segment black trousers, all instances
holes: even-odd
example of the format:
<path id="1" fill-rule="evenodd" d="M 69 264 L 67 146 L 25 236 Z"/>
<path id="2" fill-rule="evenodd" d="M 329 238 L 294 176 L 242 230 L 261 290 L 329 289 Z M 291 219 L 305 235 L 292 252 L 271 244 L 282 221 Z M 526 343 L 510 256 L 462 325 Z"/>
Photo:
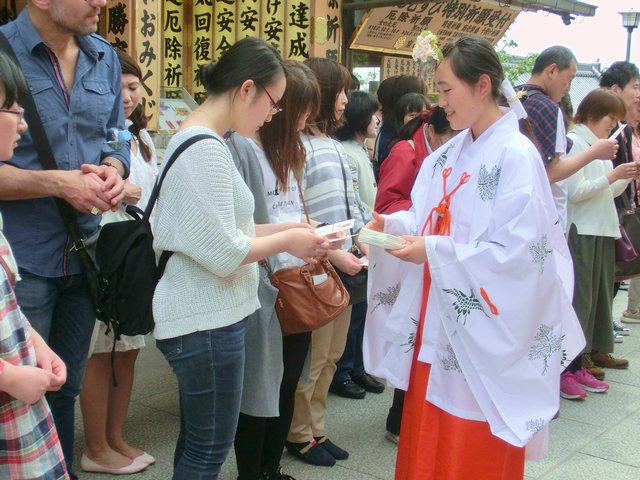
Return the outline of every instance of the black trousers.
<path id="1" fill-rule="evenodd" d="M 293 415 L 296 389 L 311 342 L 311 332 L 307 332 L 283 337 L 283 363 L 284 369 L 282 382 L 280 386 L 279 417 L 256 417 L 240 413 L 234 444 L 238 473 L 238 480 L 258 480 L 264 472 L 273 476 L 278 469 Z"/>

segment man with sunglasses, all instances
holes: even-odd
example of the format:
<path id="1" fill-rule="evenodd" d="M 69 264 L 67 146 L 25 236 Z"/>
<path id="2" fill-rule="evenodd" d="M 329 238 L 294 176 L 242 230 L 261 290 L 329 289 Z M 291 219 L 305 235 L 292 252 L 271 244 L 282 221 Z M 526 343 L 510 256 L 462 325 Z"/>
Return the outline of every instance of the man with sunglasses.
<path id="1" fill-rule="evenodd" d="M 124 129 L 120 67 L 115 53 L 108 42 L 96 35 L 100 9 L 106 5 L 106 0 L 30 0 L 16 20 L 0 28 L 14 52 L 26 77 L 47 138 L 38 141 L 48 141 L 58 170 L 45 170 L 34 148 L 33 127 L 23 135 L 11 161 L 0 164 L 0 205 L 4 219 L 5 233 L 14 249 L 22 279 L 16 286 L 18 301 L 30 322 L 68 366 L 67 382 L 61 390 L 47 394 L 71 478 L 77 478 L 72 469 L 74 438 L 74 403 L 80 391 L 95 315 L 82 272 L 82 267 L 54 199 L 63 199 L 74 208 L 82 237 L 87 238 L 99 227 L 101 212 L 117 208 L 123 196 L 123 178 L 128 174 L 129 144 L 112 151 L 106 145 L 107 130 L 111 128 Z"/>

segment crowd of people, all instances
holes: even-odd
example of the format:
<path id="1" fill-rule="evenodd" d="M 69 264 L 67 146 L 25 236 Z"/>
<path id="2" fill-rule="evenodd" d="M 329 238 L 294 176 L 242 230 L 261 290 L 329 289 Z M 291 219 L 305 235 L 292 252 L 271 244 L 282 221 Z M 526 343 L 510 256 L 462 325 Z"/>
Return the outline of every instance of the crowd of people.
<path id="1" fill-rule="evenodd" d="M 612 318 L 612 301 L 617 290 L 615 240 L 621 237 L 617 210 L 638 205 L 640 138 L 640 71 L 630 62 L 615 62 L 601 75 L 600 86 L 585 96 L 572 115 L 566 99 L 578 66 L 572 51 L 557 45 L 539 53 L 527 83 L 512 88 L 493 46 L 479 37 L 463 37 L 443 47 L 434 74 L 437 102 L 431 105 L 423 78 L 408 75 L 386 78 L 375 95 L 354 88 L 352 74 L 340 63 L 324 58 L 288 62 L 268 43 L 251 37 L 238 41 L 199 74 L 207 95 L 171 138 L 163 158 L 177 156 L 156 203 L 151 220 L 155 253 L 172 252 L 153 296 L 154 340 L 177 378 L 181 421 L 173 462 L 173 479 L 215 479 L 233 446 L 239 480 L 294 480 L 280 466 L 284 449 L 307 464 L 329 467 L 349 457 L 349 447 L 325 428 L 329 392 L 355 400 L 395 388 L 386 423 L 386 437 L 398 445 L 396 480 L 523 479 L 525 459 L 544 456 L 548 424 L 557 416 L 561 398 L 577 401 L 609 389 L 604 370 L 628 368 L 628 360 L 612 356 L 614 343 L 630 331 L 623 323 L 640 323 L 640 279 L 628 282 L 629 302 L 621 323 Z M 83 240 L 92 237 L 104 224 L 129 218 L 124 205 L 145 209 L 160 170 L 142 99 L 143 72 L 135 60 L 96 35 L 98 18 L 95 3 L 67 0 L 53 7 L 31 1 L 16 20 L 0 27 L 0 341 L 1 476 L 9 478 L 76 479 L 75 466 L 89 473 L 132 474 L 149 468 L 156 458 L 124 439 L 137 355 L 145 343 L 144 336 L 113 338 L 113 333 L 97 320 L 78 253 L 62 211 L 71 207 Z M 278 290 L 270 280 L 275 271 L 328 260 L 348 284 L 367 284 L 332 321 L 317 329 L 289 335 L 282 334 L 276 307 Z M 386 250 L 360 240 L 362 228 L 399 237 L 402 247 Z M 80 397 L 85 442 L 83 455 L 74 466 L 75 398 Z M 317 228 L 353 220 L 344 232 L 322 235 Z M 106 140 L 112 131 L 129 133 L 131 141 L 115 143 Z M 56 168 L 49 168 L 43 158 L 43 144 L 52 152 Z"/>

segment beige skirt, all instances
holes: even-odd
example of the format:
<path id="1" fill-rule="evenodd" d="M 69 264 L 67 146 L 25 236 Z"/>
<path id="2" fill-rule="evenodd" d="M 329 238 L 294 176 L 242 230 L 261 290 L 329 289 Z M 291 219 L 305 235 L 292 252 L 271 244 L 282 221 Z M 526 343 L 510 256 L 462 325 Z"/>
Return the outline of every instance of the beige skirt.
<path id="1" fill-rule="evenodd" d="M 107 335 L 105 322 L 97 321 L 95 323 L 90 346 L 89 356 L 100 353 L 109 353 L 112 351 L 114 338 L 112 330 Z M 129 336 L 121 335 L 121 339 L 117 341 L 115 351 L 118 352 L 122 352 L 141 348 L 145 346 L 144 335 Z"/>

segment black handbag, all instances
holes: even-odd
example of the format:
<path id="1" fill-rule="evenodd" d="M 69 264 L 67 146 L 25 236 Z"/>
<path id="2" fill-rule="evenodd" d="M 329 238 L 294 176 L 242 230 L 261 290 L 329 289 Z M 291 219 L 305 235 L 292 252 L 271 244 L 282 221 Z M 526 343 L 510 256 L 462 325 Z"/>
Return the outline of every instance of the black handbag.
<path id="1" fill-rule="evenodd" d="M 632 207 L 627 195 L 624 192 L 621 197 L 623 207 L 618 210 L 618 214 L 621 233 L 624 232 L 636 252 L 640 252 L 640 208 Z M 620 281 L 632 278 L 640 275 L 640 255 L 629 261 L 625 261 L 621 258 L 616 258 L 615 275 L 615 280 Z"/>
<path id="2" fill-rule="evenodd" d="M 345 288 L 350 296 L 349 305 L 353 305 L 361 302 L 367 300 L 367 292 L 368 272 L 366 268 L 362 268 L 356 275 L 350 275 L 336 268 L 336 270 Z M 355 251 L 351 251 L 354 255 L 358 256 Z"/>

